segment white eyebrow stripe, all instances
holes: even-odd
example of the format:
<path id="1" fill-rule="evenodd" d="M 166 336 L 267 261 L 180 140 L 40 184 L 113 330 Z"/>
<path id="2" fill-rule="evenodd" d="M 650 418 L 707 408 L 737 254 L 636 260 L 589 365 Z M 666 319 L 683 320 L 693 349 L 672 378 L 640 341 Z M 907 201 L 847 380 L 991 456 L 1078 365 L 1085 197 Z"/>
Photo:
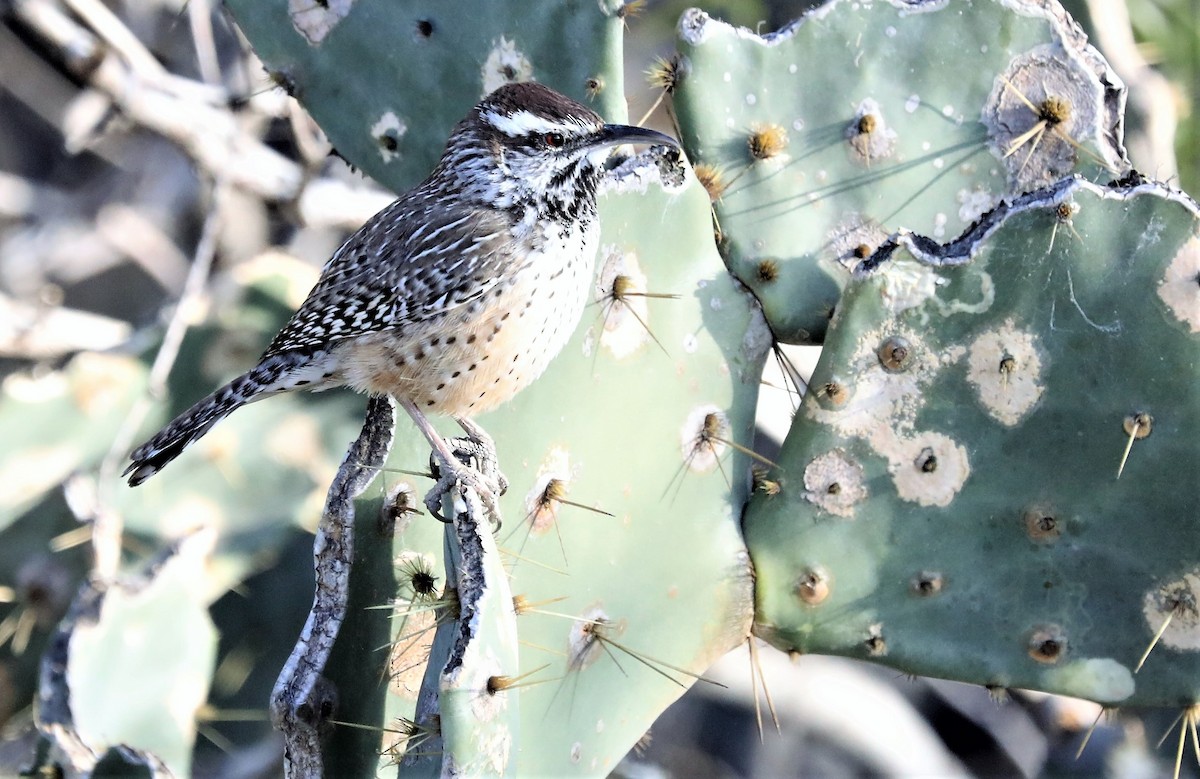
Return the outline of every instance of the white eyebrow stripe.
<path id="1" fill-rule="evenodd" d="M 570 133 L 579 131 L 580 126 L 570 122 L 555 122 L 525 110 L 520 110 L 510 114 L 503 114 L 493 111 L 488 111 L 483 114 L 483 118 L 496 129 L 511 137 L 519 137 L 535 133 L 559 132 Z"/>

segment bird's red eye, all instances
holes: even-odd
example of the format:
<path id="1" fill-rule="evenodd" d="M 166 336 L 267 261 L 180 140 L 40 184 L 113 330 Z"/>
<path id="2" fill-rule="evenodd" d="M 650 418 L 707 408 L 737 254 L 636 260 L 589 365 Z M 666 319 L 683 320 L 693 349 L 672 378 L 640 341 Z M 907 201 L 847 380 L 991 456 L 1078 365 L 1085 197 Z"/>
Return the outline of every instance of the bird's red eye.
<path id="1" fill-rule="evenodd" d="M 563 146 L 565 142 L 565 137 L 560 133 L 552 132 L 550 133 L 546 133 L 543 137 L 543 141 L 545 145 L 551 148 L 559 148 Z"/>

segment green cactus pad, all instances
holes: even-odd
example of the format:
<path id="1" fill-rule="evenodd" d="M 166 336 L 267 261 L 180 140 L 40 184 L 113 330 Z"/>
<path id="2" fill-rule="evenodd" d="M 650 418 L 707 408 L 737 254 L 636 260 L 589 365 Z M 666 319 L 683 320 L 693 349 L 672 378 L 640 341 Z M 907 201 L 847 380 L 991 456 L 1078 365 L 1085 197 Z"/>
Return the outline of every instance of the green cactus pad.
<path id="1" fill-rule="evenodd" d="M 137 575 L 106 584 L 89 584 L 62 625 L 44 662 L 40 690 L 39 727 L 56 740 L 78 770 L 89 770 L 111 748 L 121 747 L 131 759 L 150 767 L 155 775 L 189 776 L 196 731 L 194 718 L 205 701 L 216 657 L 217 636 L 207 612 L 209 598 L 203 583 L 216 535 L 204 530 L 188 537 Z"/>
<path id="2" fill-rule="evenodd" d="M 622 1 L 562 0 L 533 3 L 512 0 L 445 3 L 434 0 L 341 0 L 325 3 L 314 0 L 229 0 L 228 6 L 277 83 L 298 98 L 313 115 L 340 154 L 382 184 L 400 192 L 421 180 L 433 167 L 453 127 L 481 97 L 507 82 L 537 80 L 591 106 L 611 122 L 626 120 L 622 79 Z"/>
<path id="3" fill-rule="evenodd" d="M 851 269 L 901 226 L 937 238 L 955 236 L 1003 198 L 1045 185 L 1073 171 L 1108 179 L 1128 168 L 1121 142 L 1124 87 L 1056 2 L 941 1 L 859 3 L 833 0 L 778 32 L 762 37 L 691 10 L 681 19 L 675 100 L 685 148 L 710 184 L 727 265 L 757 295 L 778 338 L 786 342 L 820 342 Z"/>
<path id="4" fill-rule="evenodd" d="M 1200 498 L 1190 486 L 1199 470 L 1200 404 L 1196 379 L 1200 361 L 1200 223 L 1196 204 L 1184 195 L 1135 180 L 1104 187 L 1072 178 L 995 210 L 963 237 L 944 247 L 908 232 L 883 247 L 847 289 L 804 402 L 782 450 L 779 494 L 755 496 L 744 526 L 758 579 L 758 632 L 783 648 L 873 659 L 911 673 L 1063 693 L 1111 704 L 1181 705 L 1200 701 L 1200 617 L 1196 610 L 1200 558 L 1195 541 Z M 1134 668 L 1169 614 L 1173 620 L 1138 674 Z M 1133 442 L 1119 479 L 1123 451 Z"/>
<path id="5" fill-rule="evenodd" d="M 524 605 L 516 618 L 520 664 L 497 671 L 508 678 L 531 674 L 495 697 L 520 696 L 519 741 L 514 742 L 508 770 L 517 775 L 606 775 L 661 713 L 716 658 L 747 637 L 751 580 L 737 521 L 748 492 L 748 460 L 724 441 L 747 445 L 751 438 L 759 374 L 771 338 L 751 297 L 728 276 L 708 237 L 706 196 L 693 177 L 663 187 L 656 166 L 642 162 L 617 172 L 620 183 L 601 198 L 602 233 L 594 299 L 572 339 L 544 376 L 510 403 L 478 420 L 495 439 L 509 488 L 501 502 L 505 525 L 497 536 L 500 559 L 511 574 L 510 590 Z M 428 723 L 430 711 L 414 713 L 419 679 L 411 670 L 428 655 L 435 616 L 428 611 L 396 621 L 387 701 L 372 698 L 361 715 L 385 727 L 402 717 Z M 414 560 L 419 561 L 443 590 L 442 526 L 427 516 L 404 515 L 391 554 L 401 612 L 408 613 Z M 338 647 L 347 659 L 328 670 L 338 687 L 388 672 L 370 646 Z M 402 422 L 391 462 L 397 469 L 424 470 L 429 447 Z M 440 710 L 440 728 L 445 736 L 479 727 L 464 711 Z M 406 504 L 418 506 L 429 481 L 384 474 L 394 492 L 407 479 Z M 617 275 L 633 283 L 620 301 L 611 297 Z M 388 732 L 375 734 L 377 753 L 400 738 Z M 389 612 L 359 610 L 358 620 L 382 622 Z M 350 613 L 346 630 L 369 634 Z M 402 761 L 401 774 L 416 768 Z"/>

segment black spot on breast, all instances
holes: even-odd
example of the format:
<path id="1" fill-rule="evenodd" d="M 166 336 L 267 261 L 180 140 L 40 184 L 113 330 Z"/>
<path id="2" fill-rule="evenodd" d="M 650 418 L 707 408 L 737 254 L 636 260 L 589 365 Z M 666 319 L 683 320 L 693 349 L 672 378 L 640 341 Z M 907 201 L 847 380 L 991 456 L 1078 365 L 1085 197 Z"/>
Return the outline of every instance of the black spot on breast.
<path id="1" fill-rule="evenodd" d="M 429 407 L 433 406 L 435 403 L 435 401 L 431 399 L 426 401 L 426 406 Z"/>
<path id="2" fill-rule="evenodd" d="M 443 390 L 446 386 L 446 382 L 442 382 L 437 385 L 436 390 L 441 391 L 439 390 Z"/>
<path id="3" fill-rule="evenodd" d="M 454 336 L 450 336 L 446 338 L 446 344 L 449 345 L 456 343 L 457 338 Z"/>
<path id="4" fill-rule="evenodd" d="M 457 378 L 461 375 L 461 371 L 456 371 L 451 374 L 451 379 Z"/>

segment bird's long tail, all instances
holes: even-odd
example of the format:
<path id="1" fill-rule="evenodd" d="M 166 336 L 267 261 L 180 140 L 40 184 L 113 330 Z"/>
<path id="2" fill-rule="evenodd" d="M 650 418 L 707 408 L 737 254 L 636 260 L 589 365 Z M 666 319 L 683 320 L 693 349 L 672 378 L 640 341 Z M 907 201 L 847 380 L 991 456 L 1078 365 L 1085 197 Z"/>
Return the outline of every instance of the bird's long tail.
<path id="1" fill-rule="evenodd" d="M 131 462 L 123 474 L 131 486 L 137 486 L 152 476 L 177 457 L 189 446 L 207 433 L 212 426 L 243 405 L 286 389 L 278 386 L 280 376 L 288 366 L 279 360 L 270 360 L 262 363 L 193 405 L 147 441 L 135 449 L 130 456 Z"/>

